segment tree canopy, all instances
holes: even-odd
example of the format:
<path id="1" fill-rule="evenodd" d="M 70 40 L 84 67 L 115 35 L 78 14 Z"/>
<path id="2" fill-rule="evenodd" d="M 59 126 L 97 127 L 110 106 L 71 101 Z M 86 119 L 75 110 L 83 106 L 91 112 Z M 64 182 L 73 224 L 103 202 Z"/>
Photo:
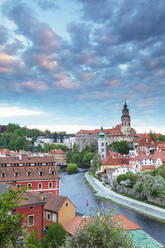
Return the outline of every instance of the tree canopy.
<path id="1" fill-rule="evenodd" d="M 21 237 L 22 229 L 22 216 L 18 214 L 14 214 L 14 216 L 12 213 L 15 208 L 19 206 L 19 201 L 20 201 L 23 190 L 20 190 L 14 191 L 10 189 L 9 188 L 9 192 L 5 194 L 3 194 L 0 198 L 0 247 L 6 248 L 11 247 L 15 248 L 17 244 L 19 237 L 20 235 Z"/>
<path id="2" fill-rule="evenodd" d="M 113 143 L 109 145 L 109 147 L 114 149 L 115 151 L 120 153 L 123 154 L 128 154 L 130 149 L 131 149 L 127 142 L 125 141 L 122 141 L 118 142 L 113 142 Z"/>
<path id="3" fill-rule="evenodd" d="M 73 236 L 67 239 L 64 246 L 61 247 L 68 248 L 82 248 L 86 247 L 93 248 L 93 247 L 97 248 L 104 247 L 102 248 L 107 248 L 111 247 L 114 248 L 118 247 L 127 248 L 135 248 L 134 243 L 132 239 L 129 235 L 124 229 L 120 227 L 120 224 L 116 225 L 111 215 L 106 216 L 98 215 L 99 216 L 92 217 L 91 222 L 87 221 L 85 225 L 78 228 L 76 234 Z"/>

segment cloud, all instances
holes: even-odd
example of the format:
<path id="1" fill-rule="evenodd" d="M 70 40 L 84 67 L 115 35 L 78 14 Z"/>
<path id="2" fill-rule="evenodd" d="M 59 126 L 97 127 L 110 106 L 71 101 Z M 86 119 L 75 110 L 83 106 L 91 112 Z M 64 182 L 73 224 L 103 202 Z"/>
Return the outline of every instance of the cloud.
<path id="1" fill-rule="evenodd" d="M 20 2 L 21 3 L 15 5 L 11 3 L 10 2 L 11 6 L 7 5 L 9 9 L 4 11 L 7 12 L 8 17 L 13 21 L 14 21 L 17 26 L 17 33 L 19 33 L 23 35 L 32 41 L 34 46 L 39 50 L 40 49 L 43 51 L 47 52 L 51 52 L 56 49 L 59 49 L 60 43 L 60 39 L 57 35 L 51 28 L 48 24 L 39 22 L 35 17 L 35 13 L 26 3 Z"/>
<path id="2" fill-rule="evenodd" d="M 45 54 L 39 54 L 33 53 L 35 54 L 31 54 L 32 59 L 31 63 L 35 66 L 39 66 L 42 69 L 49 71 L 54 71 L 56 69 L 57 65 L 57 61 L 53 59 L 53 57 L 49 55 Z"/>
<path id="3" fill-rule="evenodd" d="M 32 91 L 44 91 L 49 89 L 48 85 L 47 85 L 43 82 L 36 82 L 32 81 L 28 81 L 21 84 L 21 86 L 22 88 L 31 90 Z"/>
<path id="4" fill-rule="evenodd" d="M 14 106 L 0 106 L 0 114 L 1 118 L 11 117 L 18 116 L 16 117 L 21 116 L 26 116 L 41 115 L 44 113 L 40 111 L 29 110 L 31 109 L 25 109 L 20 107 Z"/>
<path id="5" fill-rule="evenodd" d="M 57 5 L 55 0 L 36 0 L 37 3 L 42 10 L 52 10 L 52 11 L 60 9 L 59 8 L 59 6 Z"/>
<path id="6" fill-rule="evenodd" d="M 106 82 L 108 86 L 112 87 L 116 87 L 120 85 L 120 80 L 118 79 L 114 79 L 110 80 L 106 80 L 108 81 Z"/>
<path id="7" fill-rule="evenodd" d="M 0 45 L 5 43 L 7 41 L 8 37 L 8 31 L 4 26 L 0 25 Z"/>

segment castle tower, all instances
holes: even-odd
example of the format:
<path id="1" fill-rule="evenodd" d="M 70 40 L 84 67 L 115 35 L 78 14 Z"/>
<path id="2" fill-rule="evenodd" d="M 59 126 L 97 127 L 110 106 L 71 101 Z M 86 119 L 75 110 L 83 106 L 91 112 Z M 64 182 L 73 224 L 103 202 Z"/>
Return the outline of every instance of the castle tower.
<path id="1" fill-rule="evenodd" d="M 131 119 L 129 114 L 129 110 L 126 102 L 126 99 L 122 110 L 121 123 L 121 132 L 126 135 L 131 134 Z"/>
<path id="2" fill-rule="evenodd" d="M 101 158 L 102 160 L 102 158 L 106 158 L 106 139 L 105 134 L 103 128 L 102 126 L 99 134 L 98 143 L 98 153 Z"/>

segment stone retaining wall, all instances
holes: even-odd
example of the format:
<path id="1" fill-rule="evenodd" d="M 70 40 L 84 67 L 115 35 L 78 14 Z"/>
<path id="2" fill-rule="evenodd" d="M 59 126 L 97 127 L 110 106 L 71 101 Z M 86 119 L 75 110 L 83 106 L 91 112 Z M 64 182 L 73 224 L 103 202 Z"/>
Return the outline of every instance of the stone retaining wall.
<path id="1" fill-rule="evenodd" d="M 148 216 L 156 218 L 165 221 L 165 209 L 160 208 L 155 206 L 150 205 L 146 203 L 129 198 L 121 195 L 111 190 L 109 186 L 104 186 L 102 182 L 99 181 L 95 178 L 91 176 L 87 173 L 85 173 L 85 177 L 88 182 L 95 190 L 97 192 L 96 195 L 100 197 L 105 197 L 103 198 L 109 199 L 117 203 L 136 211 Z"/>

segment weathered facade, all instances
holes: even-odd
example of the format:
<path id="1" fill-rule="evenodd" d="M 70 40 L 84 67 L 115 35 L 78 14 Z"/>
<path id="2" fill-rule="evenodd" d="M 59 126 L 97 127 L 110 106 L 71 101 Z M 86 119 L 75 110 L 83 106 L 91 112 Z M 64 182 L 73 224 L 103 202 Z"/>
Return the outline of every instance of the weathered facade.
<path id="1" fill-rule="evenodd" d="M 125 103 L 122 110 L 121 123 L 120 125 L 117 125 L 113 128 L 108 129 L 104 129 L 105 136 L 107 145 L 108 145 L 116 141 L 126 141 L 131 143 L 137 140 L 138 138 L 136 132 L 132 127 L 131 129 L 131 119 L 129 114 L 129 110 L 127 105 L 126 102 Z M 87 145 L 91 146 L 92 145 L 98 146 L 98 141 L 100 130 L 101 129 L 96 129 L 94 130 L 81 130 L 76 134 L 75 139 L 75 143 L 79 151 L 80 151 Z"/>

